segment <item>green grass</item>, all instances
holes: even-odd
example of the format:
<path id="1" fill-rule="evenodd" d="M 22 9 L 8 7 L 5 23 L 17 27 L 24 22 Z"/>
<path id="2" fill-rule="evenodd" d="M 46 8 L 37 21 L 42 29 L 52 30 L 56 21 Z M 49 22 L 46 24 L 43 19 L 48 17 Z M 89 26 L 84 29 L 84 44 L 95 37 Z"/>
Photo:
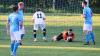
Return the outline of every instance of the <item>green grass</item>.
<path id="1" fill-rule="evenodd" d="M 39 33 L 37 37 L 38 37 L 38 42 L 33 42 L 32 36 L 33 38 L 32 33 L 33 25 L 31 24 L 33 24 L 32 20 L 32 16 L 25 16 L 25 21 L 24 25 L 25 23 L 26 34 L 23 40 L 23 45 L 28 46 L 50 46 L 65 47 L 91 47 L 100 48 L 100 38 L 99 40 L 100 33 L 99 35 L 100 31 L 99 32 L 100 28 L 100 19 L 99 21 L 100 16 L 94 16 L 93 19 L 93 23 L 94 21 L 93 27 L 95 35 L 96 45 L 92 45 L 86 46 L 82 45 L 84 44 L 84 37 L 82 35 L 82 29 L 83 19 L 79 16 L 47 16 L 46 25 L 47 30 L 48 42 L 44 42 L 42 39 L 42 32 L 40 30 L 36 33 Z M 59 49 L 50 49 L 34 48 L 19 48 L 17 54 L 19 56 L 98 56 L 100 55 L 100 51 L 92 51 L 84 50 L 86 51 L 77 50 Z M 67 42 L 65 42 L 62 40 L 59 42 L 53 42 L 52 43 L 51 38 L 53 35 L 57 35 L 64 30 L 68 29 L 71 28 L 74 30 L 75 34 L 75 41 L 71 43 Z M 1 15 L 0 18 L 0 45 L 9 45 L 10 43 L 10 39 L 9 35 L 6 34 L 6 25 L 7 15 Z M 7 46 L 6 48 L 2 47 L 2 49 L 0 46 L 0 55 L 3 56 L 7 56 L 11 55 L 9 53 L 9 49 Z"/>
<path id="2" fill-rule="evenodd" d="M 99 56 L 100 54 L 100 52 L 98 51 L 86 51 L 72 50 L 68 50 L 56 49 L 58 50 L 52 49 L 39 49 L 37 48 L 33 49 L 35 48 L 31 49 L 26 48 L 28 49 L 26 49 L 22 48 L 24 49 L 20 48 L 19 47 L 17 54 L 19 56 Z M 0 52 L 2 55 L 3 56 L 9 56 L 9 48 L 4 48 L 0 49 L 1 50 L 3 51 L 0 51 Z M 5 53 L 6 53 L 6 54 L 5 55 Z"/>

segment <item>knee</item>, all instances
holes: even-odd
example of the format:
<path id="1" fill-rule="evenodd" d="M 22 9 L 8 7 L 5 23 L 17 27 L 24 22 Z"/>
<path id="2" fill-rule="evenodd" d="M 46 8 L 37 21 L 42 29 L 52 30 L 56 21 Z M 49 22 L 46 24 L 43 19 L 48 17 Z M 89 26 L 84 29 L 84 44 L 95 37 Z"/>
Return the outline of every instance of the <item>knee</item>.
<path id="1" fill-rule="evenodd" d="M 36 34 L 36 30 L 33 30 L 33 34 Z"/>
<path id="2" fill-rule="evenodd" d="M 87 35 L 91 32 L 88 31 L 84 31 L 84 34 Z"/>
<path id="3" fill-rule="evenodd" d="M 16 43 L 20 43 L 22 41 L 20 40 L 16 40 Z"/>
<path id="4" fill-rule="evenodd" d="M 43 29 L 43 32 L 46 32 L 46 29 Z"/>
<path id="5" fill-rule="evenodd" d="M 12 39 L 11 44 L 14 44 L 15 42 L 15 40 L 13 40 Z"/>

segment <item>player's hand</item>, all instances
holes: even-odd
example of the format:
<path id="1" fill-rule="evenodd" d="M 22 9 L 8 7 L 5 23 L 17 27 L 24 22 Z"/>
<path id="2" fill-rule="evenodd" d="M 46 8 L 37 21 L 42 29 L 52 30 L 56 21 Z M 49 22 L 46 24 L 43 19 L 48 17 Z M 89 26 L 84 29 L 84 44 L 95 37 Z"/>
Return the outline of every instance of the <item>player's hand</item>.
<path id="1" fill-rule="evenodd" d="M 83 14 L 80 16 L 83 18 L 85 18 L 85 15 Z"/>
<path id="2" fill-rule="evenodd" d="M 83 14 L 81 14 L 82 19 L 83 18 Z"/>

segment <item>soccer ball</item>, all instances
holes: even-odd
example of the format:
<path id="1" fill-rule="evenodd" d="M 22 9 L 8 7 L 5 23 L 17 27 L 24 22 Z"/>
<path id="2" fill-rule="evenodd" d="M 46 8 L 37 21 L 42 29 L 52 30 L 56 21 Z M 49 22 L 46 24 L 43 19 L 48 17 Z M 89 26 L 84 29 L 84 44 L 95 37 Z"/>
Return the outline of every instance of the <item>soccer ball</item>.
<path id="1" fill-rule="evenodd" d="M 57 39 L 56 40 L 57 36 L 56 35 L 52 37 L 52 41 L 56 41 Z"/>

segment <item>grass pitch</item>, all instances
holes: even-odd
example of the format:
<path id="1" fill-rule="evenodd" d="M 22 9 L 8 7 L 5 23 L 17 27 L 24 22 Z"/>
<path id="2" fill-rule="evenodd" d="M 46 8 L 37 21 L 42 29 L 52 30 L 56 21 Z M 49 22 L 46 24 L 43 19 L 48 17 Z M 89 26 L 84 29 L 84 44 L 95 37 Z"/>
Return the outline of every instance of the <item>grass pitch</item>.
<path id="1" fill-rule="evenodd" d="M 94 16 L 93 19 L 93 23 L 94 21 L 93 27 L 95 35 L 96 45 L 92 45 L 92 42 L 91 45 L 87 46 L 82 45 L 84 44 L 84 38 L 82 34 L 82 29 L 83 19 L 79 16 L 47 16 L 46 24 L 47 32 L 47 36 L 48 42 L 44 42 L 42 39 L 42 32 L 40 30 L 36 33 L 38 33 L 38 42 L 33 42 L 32 35 L 33 24 L 32 20 L 32 16 L 31 15 L 29 16 L 25 16 L 25 20 L 24 22 L 26 33 L 26 34 L 23 40 L 23 47 L 19 48 L 17 52 L 17 55 L 20 56 L 99 56 L 100 54 L 100 38 L 99 40 L 100 33 L 99 35 L 100 31 L 99 32 L 100 28 L 100 22 L 99 24 L 100 20 L 99 21 L 100 16 L 98 15 L 99 16 Z M 10 50 L 9 46 L 10 42 L 10 38 L 9 35 L 6 34 L 6 25 L 7 15 L 0 15 L 0 55 L 3 56 L 10 56 L 10 51 L 8 50 Z M 72 28 L 74 30 L 75 34 L 75 41 L 71 43 L 67 42 L 65 42 L 62 40 L 59 42 L 53 42 L 52 43 L 51 38 L 53 35 L 57 35 L 64 30 L 70 29 L 68 28 Z M 51 48 L 46 48 L 49 46 Z M 2 45 L 6 45 L 5 47 Z M 31 48 L 26 48 L 29 47 Z M 40 47 L 42 48 L 39 48 Z M 71 48 L 68 48 L 69 47 Z"/>

